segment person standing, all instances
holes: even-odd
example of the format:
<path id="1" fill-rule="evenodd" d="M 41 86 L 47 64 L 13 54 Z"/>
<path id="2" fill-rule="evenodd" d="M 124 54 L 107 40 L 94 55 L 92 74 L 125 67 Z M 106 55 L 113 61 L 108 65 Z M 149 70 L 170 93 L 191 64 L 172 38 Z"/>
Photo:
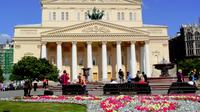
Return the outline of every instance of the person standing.
<path id="1" fill-rule="evenodd" d="M 43 83 L 43 88 L 45 88 L 46 90 L 47 86 L 47 80 L 48 79 L 44 78 Z"/>
<path id="2" fill-rule="evenodd" d="M 63 73 L 59 79 L 62 86 L 62 95 L 66 94 L 65 93 L 65 89 L 67 86 L 69 82 L 69 73 L 68 75 L 65 69 L 63 72 Z"/>
<path id="3" fill-rule="evenodd" d="M 34 91 L 36 91 L 38 87 L 38 80 L 36 78 L 33 82 Z"/>
<path id="4" fill-rule="evenodd" d="M 183 70 L 179 69 L 177 75 L 177 82 L 184 82 L 184 77 L 182 73 L 182 71 Z"/>
<path id="5" fill-rule="evenodd" d="M 32 90 L 32 85 L 29 80 L 26 80 L 24 84 L 24 88 L 23 86 L 24 90 L 24 96 L 30 96 L 31 88 Z"/>
<path id="6" fill-rule="evenodd" d="M 119 75 L 120 83 L 124 82 L 124 74 L 122 70 L 120 68 L 118 74 Z"/>
<path id="7" fill-rule="evenodd" d="M 127 73 L 127 83 L 131 83 L 132 79 L 131 75 L 128 71 Z"/>

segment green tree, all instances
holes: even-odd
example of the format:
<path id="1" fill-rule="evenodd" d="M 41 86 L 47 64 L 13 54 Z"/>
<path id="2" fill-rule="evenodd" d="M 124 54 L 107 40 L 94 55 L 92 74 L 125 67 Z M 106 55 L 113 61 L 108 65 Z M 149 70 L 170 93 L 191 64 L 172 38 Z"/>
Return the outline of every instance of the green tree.
<path id="1" fill-rule="evenodd" d="M 3 75 L 3 71 L 0 65 L 0 82 L 3 82 L 5 80 Z"/>
<path id="2" fill-rule="evenodd" d="M 23 57 L 18 63 L 14 64 L 12 71 L 12 76 L 11 74 L 10 80 L 19 80 L 30 79 L 28 80 L 32 81 L 36 78 L 41 79 L 39 80 L 46 78 L 50 79 L 48 80 L 52 80 L 56 81 L 58 76 L 58 71 L 56 66 L 55 68 L 55 66 L 51 64 L 45 59 L 37 59 L 36 57 L 26 56 L 27 57 Z"/>
<path id="3" fill-rule="evenodd" d="M 199 73 L 200 71 L 200 60 L 196 58 L 192 59 L 186 59 L 179 61 L 178 62 L 178 69 L 182 69 L 185 75 L 187 75 L 187 73 L 189 73 L 192 69 L 196 69 Z"/>

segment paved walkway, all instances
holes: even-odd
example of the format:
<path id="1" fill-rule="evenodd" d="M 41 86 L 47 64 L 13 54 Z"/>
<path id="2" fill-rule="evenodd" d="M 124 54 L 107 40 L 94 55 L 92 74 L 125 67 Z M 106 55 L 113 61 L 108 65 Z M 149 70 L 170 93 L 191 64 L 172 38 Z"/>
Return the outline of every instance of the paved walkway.
<path id="1" fill-rule="evenodd" d="M 0 91 L 0 98 L 12 98 L 18 96 L 23 96 L 24 95 L 24 91 L 22 90 L 15 90 L 13 91 Z M 31 94 L 32 95 L 43 95 L 44 93 L 44 89 L 38 89 L 35 93 L 32 89 Z M 103 95 L 103 91 L 89 91 L 89 94 L 92 95 L 100 96 Z M 160 91 L 152 91 L 152 94 L 167 94 L 167 90 L 162 90 Z M 62 93 L 60 92 L 54 92 L 54 95 L 62 95 Z M 196 92 L 196 94 L 200 94 L 200 90 Z"/>

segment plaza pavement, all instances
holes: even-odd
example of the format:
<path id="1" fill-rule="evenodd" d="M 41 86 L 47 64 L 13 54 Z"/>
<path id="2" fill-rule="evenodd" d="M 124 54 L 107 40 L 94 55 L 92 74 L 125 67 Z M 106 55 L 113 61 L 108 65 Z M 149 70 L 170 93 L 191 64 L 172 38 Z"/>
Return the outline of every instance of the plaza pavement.
<path id="1" fill-rule="evenodd" d="M 11 91 L 0 91 L 0 98 L 12 98 L 18 96 L 23 96 L 24 93 L 23 90 L 15 90 Z M 32 95 L 43 95 L 44 93 L 44 89 L 38 89 L 35 93 L 32 89 L 31 94 Z M 95 95 L 99 96 L 103 95 L 103 91 L 89 91 L 90 96 L 91 95 Z M 167 90 L 163 90 L 159 91 L 158 90 L 156 91 L 152 91 L 152 94 L 167 94 Z M 62 95 L 62 93 L 60 92 L 54 92 L 54 95 Z M 200 94 L 200 93 L 199 89 L 196 93 L 196 94 Z"/>

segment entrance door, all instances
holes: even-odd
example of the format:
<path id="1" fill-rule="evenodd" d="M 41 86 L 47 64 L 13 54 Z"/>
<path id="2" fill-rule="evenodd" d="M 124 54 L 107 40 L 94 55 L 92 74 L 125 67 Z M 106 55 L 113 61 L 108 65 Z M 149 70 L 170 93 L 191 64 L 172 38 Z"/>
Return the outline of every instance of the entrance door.
<path id="1" fill-rule="evenodd" d="M 93 82 L 99 81 L 99 76 L 98 73 L 99 75 L 98 70 L 98 66 L 93 66 L 92 77 Z"/>

